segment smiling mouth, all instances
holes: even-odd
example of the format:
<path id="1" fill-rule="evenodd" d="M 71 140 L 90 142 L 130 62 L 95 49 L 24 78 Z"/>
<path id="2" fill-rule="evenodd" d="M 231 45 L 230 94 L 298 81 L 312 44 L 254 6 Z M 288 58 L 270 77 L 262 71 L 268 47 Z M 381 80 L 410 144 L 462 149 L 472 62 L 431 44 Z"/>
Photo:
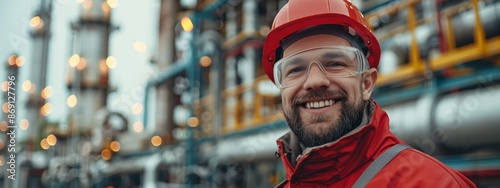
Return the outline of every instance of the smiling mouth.
<path id="1" fill-rule="evenodd" d="M 332 105 L 339 101 L 340 100 L 329 99 L 328 100 L 316 101 L 307 102 L 302 105 L 304 107 L 308 109 L 317 109 L 327 107 Z"/>

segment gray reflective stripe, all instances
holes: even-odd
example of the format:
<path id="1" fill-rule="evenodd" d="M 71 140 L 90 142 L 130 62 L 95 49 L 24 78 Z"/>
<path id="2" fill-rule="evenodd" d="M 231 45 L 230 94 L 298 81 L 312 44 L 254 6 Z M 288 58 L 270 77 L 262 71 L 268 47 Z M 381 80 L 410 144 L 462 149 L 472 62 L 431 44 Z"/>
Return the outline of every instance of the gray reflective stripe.
<path id="1" fill-rule="evenodd" d="M 284 187 L 285 183 L 286 185 L 287 180 L 286 179 L 284 180 L 274 187 L 275 188 L 280 188 Z"/>
<path id="2" fill-rule="evenodd" d="M 392 147 L 386 151 L 381 155 L 374 160 L 362 174 L 357 180 L 353 186 L 353 188 L 361 188 L 365 187 L 368 182 L 389 162 L 399 153 L 404 150 L 408 148 L 410 148 L 410 146 L 397 144 Z"/>

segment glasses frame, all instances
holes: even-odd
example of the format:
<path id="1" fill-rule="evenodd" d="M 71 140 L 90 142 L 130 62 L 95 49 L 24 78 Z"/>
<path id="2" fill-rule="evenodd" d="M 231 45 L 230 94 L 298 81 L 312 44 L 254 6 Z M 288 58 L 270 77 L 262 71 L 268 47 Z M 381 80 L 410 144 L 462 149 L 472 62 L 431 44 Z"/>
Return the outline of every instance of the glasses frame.
<path id="1" fill-rule="evenodd" d="M 301 84 L 306 80 L 309 75 L 310 70 L 313 63 L 317 64 L 318 66 L 325 76 L 332 77 L 327 75 L 327 74 L 325 69 L 321 63 L 317 61 L 311 61 L 308 66 L 305 75 L 305 79 L 294 84 L 290 85 L 283 86 L 281 82 L 280 76 L 281 74 L 278 67 L 288 59 L 295 56 L 295 55 L 310 51 L 321 49 L 337 49 L 353 51 L 358 57 L 358 70 L 350 72 L 347 77 L 353 76 L 360 75 L 366 72 L 371 68 L 366 57 L 359 49 L 354 47 L 348 46 L 340 46 L 336 45 L 332 46 L 320 46 L 306 49 L 296 52 L 281 59 L 274 64 L 273 69 L 273 73 L 275 84 L 277 88 L 282 89 L 294 86 Z"/>

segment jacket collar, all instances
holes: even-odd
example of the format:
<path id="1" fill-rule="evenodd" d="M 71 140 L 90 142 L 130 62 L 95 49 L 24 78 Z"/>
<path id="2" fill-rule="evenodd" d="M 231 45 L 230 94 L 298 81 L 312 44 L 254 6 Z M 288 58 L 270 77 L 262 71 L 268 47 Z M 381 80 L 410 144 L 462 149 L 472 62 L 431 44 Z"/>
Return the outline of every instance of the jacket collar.
<path id="1" fill-rule="evenodd" d="M 296 137 L 291 131 L 280 138 L 277 141 L 283 163 L 285 168 L 287 180 L 297 180 L 303 182 L 322 182 L 330 184 L 346 177 L 366 163 L 376 158 L 383 151 L 385 147 L 389 147 L 399 142 L 397 138 L 389 131 L 389 119 L 387 115 L 378 105 L 375 101 L 371 100 L 368 111 L 369 122 L 365 121 L 364 125 L 360 126 L 348 134 L 334 142 L 312 148 L 307 148 L 303 152 Z"/>

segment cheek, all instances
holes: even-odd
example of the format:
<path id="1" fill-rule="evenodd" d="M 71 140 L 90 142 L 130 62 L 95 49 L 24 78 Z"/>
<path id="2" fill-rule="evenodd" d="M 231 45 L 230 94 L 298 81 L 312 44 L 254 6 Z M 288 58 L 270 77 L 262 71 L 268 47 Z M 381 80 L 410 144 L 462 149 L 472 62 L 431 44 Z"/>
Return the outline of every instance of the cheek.
<path id="1" fill-rule="evenodd" d="M 340 89 L 347 93 L 348 101 L 356 101 L 363 100 L 363 96 L 362 87 L 361 81 L 357 79 L 341 79 L 343 80 L 338 80 L 337 84 Z"/>
<path id="2" fill-rule="evenodd" d="M 281 102 L 282 100 L 282 105 L 283 109 L 289 109 L 291 105 L 292 99 L 292 98 L 288 96 L 290 95 L 287 95 L 283 93 L 282 92 L 282 97 Z"/>
<path id="3" fill-rule="evenodd" d="M 290 106 L 290 105 L 292 102 L 294 95 L 295 97 L 296 91 L 290 90 L 293 88 L 288 88 L 286 89 L 285 89 L 281 91 L 281 95 L 283 106 Z"/>

